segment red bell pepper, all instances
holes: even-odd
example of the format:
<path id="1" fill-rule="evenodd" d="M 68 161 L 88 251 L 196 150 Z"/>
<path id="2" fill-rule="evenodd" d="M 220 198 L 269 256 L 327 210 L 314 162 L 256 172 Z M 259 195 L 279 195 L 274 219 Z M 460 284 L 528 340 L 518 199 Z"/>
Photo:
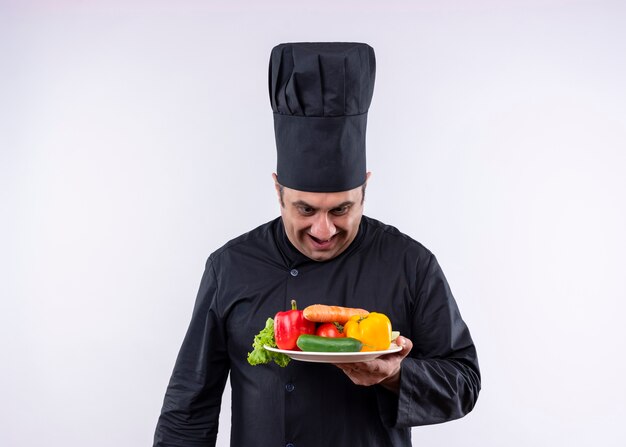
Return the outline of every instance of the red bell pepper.
<path id="1" fill-rule="evenodd" d="M 278 348 L 286 350 L 300 350 L 296 344 L 298 337 L 302 334 L 314 334 L 316 327 L 315 322 L 308 321 L 303 316 L 303 312 L 297 309 L 296 301 L 291 301 L 292 310 L 277 313 L 274 319 L 275 342 Z"/>

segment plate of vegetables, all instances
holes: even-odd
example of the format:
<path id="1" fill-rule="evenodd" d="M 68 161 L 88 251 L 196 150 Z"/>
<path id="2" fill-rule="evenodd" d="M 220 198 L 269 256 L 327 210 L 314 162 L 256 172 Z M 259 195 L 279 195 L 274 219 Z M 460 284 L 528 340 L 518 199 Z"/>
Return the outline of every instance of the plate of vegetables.
<path id="1" fill-rule="evenodd" d="M 394 343 L 386 350 L 377 351 L 355 352 L 325 352 L 303 351 L 283 350 L 265 345 L 264 348 L 268 351 L 285 355 L 294 360 L 319 363 L 342 363 L 365 362 L 370 361 L 378 357 L 383 355 L 395 353 L 401 350 L 401 347 Z"/>
<path id="2" fill-rule="evenodd" d="M 309 306 L 303 310 L 298 310 L 295 300 L 291 300 L 292 309 L 284 312 L 278 312 L 273 319 L 268 317 L 265 327 L 254 338 L 253 346 L 254 350 L 248 354 L 248 362 L 252 365 L 274 362 L 283 367 L 287 365 L 291 359 L 308 362 L 325 363 L 346 363 L 370 361 L 380 356 L 400 351 L 401 347 L 393 342 L 400 333 L 392 330 L 391 323 L 387 315 L 362 309 L 318 304 Z"/>

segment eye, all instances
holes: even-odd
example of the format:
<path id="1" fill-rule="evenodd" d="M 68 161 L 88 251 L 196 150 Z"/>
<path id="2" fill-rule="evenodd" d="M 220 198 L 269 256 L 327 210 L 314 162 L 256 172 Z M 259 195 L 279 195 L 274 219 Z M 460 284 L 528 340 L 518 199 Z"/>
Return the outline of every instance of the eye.
<path id="1" fill-rule="evenodd" d="M 339 216 L 346 214 L 349 211 L 350 207 L 349 205 L 345 205 L 334 209 L 331 211 L 334 215 Z"/>
<path id="2" fill-rule="evenodd" d="M 305 216 L 309 216 L 313 214 L 315 210 L 311 207 L 307 206 L 298 206 L 297 209 L 300 214 Z"/>

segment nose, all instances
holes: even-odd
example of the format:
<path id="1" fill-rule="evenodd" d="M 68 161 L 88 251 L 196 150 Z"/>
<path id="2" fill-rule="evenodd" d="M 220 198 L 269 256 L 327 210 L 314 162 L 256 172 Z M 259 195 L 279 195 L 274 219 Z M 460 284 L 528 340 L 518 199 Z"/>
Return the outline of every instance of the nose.
<path id="1" fill-rule="evenodd" d="M 323 241 L 329 240 L 333 236 L 336 234 L 336 228 L 333 223 L 331 217 L 326 213 L 319 213 L 316 217 L 314 222 L 311 228 L 311 235 L 314 237 Z"/>

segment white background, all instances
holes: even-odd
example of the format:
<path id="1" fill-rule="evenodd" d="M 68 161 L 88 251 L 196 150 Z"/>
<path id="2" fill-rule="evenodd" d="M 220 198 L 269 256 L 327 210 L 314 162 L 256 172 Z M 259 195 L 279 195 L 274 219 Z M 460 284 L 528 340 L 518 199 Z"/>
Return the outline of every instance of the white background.
<path id="1" fill-rule="evenodd" d="M 439 258 L 475 340 L 483 373 L 483 389 L 474 412 L 457 422 L 413 429 L 415 446 L 619 446 L 625 442 L 624 334 L 626 223 L 626 6 L 620 1 L 312 1 L 228 2 L 122 0 L 110 1 L 0 1 L 0 383 L 0 446 L 126 447 L 149 446 L 174 361 L 187 326 L 206 257 L 226 241 L 278 215 L 271 177 L 275 164 L 273 125 L 267 90 L 267 68 L 270 48 L 283 41 L 365 41 L 375 48 L 378 63 L 377 80 L 368 126 L 368 168 L 373 171 L 366 202 L 366 214 L 394 225 L 429 247 Z M 230 395 L 226 390 L 218 446 L 229 445 Z"/>

